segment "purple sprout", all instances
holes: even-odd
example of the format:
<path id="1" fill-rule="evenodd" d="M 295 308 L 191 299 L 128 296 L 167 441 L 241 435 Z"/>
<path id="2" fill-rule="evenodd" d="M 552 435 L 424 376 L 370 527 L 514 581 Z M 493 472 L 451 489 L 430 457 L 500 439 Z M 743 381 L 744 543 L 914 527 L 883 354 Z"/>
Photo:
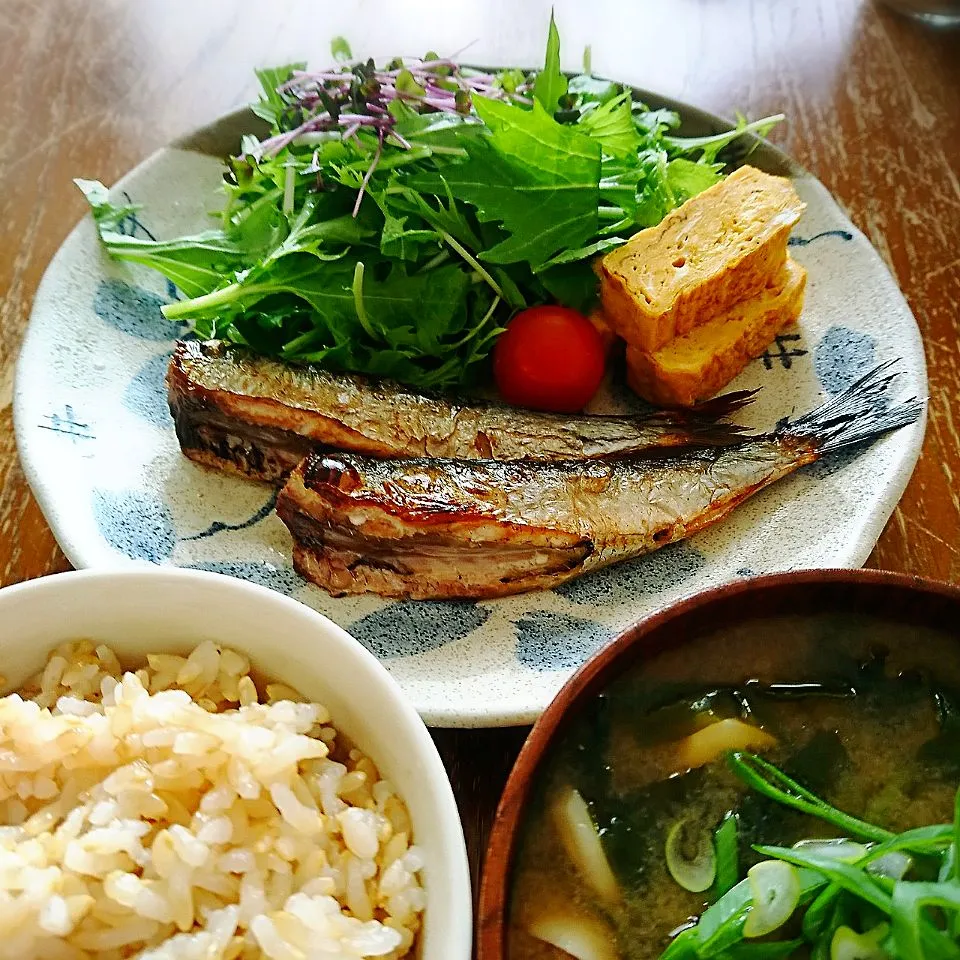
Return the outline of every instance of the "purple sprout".
<path id="1" fill-rule="evenodd" d="M 466 72 L 452 60 L 404 60 L 404 65 L 390 70 L 367 70 L 361 65 L 352 69 L 311 71 L 299 70 L 276 90 L 289 101 L 290 108 L 303 118 L 297 126 L 260 142 L 257 158 L 274 156 L 304 134 L 338 130 L 344 139 L 354 136 L 362 126 L 378 134 L 378 151 L 387 137 L 393 134 L 395 142 L 403 149 L 409 149 L 411 144 L 393 132 L 397 122 L 386 107 L 393 100 L 400 100 L 422 112 L 451 113 L 461 115 L 470 110 L 470 97 L 474 94 L 522 103 L 531 102 L 520 93 L 509 93 L 497 85 L 493 73 Z"/>
<path id="2" fill-rule="evenodd" d="M 389 102 L 398 99 L 422 113 L 435 112 L 463 115 L 470 113 L 473 94 L 521 103 L 530 103 L 522 92 L 508 92 L 498 85 L 493 74 L 465 70 L 451 59 L 409 59 L 390 69 L 380 70 L 361 64 L 339 70 L 297 71 L 276 90 L 287 100 L 292 115 L 301 120 L 297 125 L 260 142 L 255 152 L 255 159 L 273 156 L 305 134 L 336 131 L 344 140 L 354 138 L 362 128 L 377 134 L 376 151 L 362 182 L 354 209 L 356 217 L 365 190 L 381 157 L 385 140 L 389 137 L 402 149 L 411 149 L 411 144 L 395 131 L 396 121 L 388 109 Z"/>

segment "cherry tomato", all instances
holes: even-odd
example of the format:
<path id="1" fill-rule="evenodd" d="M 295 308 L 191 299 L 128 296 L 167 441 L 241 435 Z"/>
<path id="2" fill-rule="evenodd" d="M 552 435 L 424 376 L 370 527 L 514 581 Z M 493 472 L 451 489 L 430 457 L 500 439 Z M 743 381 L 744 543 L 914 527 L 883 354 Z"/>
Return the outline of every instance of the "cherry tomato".
<path id="1" fill-rule="evenodd" d="M 600 334 L 589 320 L 577 311 L 565 307 L 548 305 L 525 309 L 513 318 L 495 345 L 493 363 L 495 381 L 503 398 L 511 404 L 547 411 L 572 412 L 582 409 L 596 392 L 604 375 L 605 353 Z"/>

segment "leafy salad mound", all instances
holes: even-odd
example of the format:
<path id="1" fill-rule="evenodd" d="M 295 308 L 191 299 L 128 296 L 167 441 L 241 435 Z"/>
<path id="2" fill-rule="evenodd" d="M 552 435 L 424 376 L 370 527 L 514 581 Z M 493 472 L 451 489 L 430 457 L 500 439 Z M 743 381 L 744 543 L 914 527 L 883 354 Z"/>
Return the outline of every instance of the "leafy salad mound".
<path id="1" fill-rule="evenodd" d="M 569 79 L 560 71 L 559 35 L 551 19 L 544 68 L 531 74 L 515 69 L 486 73 L 428 53 L 422 60 L 398 59 L 378 68 L 372 60 L 355 63 L 344 40 L 333 43 L 334 69 L 310 73 L 302 62 L 257 72 L 264 93 L 252 110 L 272 127 L 266 139 L 246 135 L 223 176 L 226 199 L 219 228 L 163 242 L 125 236 L 122 223 L 136 208 L 113 205 L 101 183 L 77 180 L 93 210 L 102 241 L 112 256 L 149 265 L 169 278 L 185 297 L 162 308 L 166 318 L 192 321 L 198 335 L 225 339 L 286 360 L 384 376 L 418 387 L 444 387 L 474 379 L 509 317 L 520 308 L 550 301 L 587 311 L 597 295 L 591 259 L 662 219 L 670 210 L 722 178 L 718 152 L 746 131 L 763 135 L 780 117 L 768 118 L 717 136 L 692 139 L 672 136 L 680 120 L 671 110 L 649 110 L 620 85 L 584 73 Z"/>

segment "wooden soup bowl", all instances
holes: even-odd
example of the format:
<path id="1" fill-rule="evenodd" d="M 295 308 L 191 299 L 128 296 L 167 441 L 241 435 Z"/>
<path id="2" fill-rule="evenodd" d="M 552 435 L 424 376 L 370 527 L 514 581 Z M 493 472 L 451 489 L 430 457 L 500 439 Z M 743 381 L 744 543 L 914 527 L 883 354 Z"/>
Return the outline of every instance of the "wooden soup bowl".
<path id="1" fill-rule="evenodd" d="M 546 754 L 575 720 L 581 708 L 628 669 L 674 651 L 725 628 L 769 617 L 838 613 L 864 614 L 906 627 L 901 644 L 908 647 L 911 627 L 940 629 L 960 636 L 960 587 L 923 578 L 870 570 L 822 570 L 777 574 L 744 580 L 695 595 L 635 624 L 586 662 L 561 690 L 530 731 L 508 779 L 498 807 L 485 858 L 479 901 L 477 940 L 479 960 L 507 960 L 508 922 L 513 871 L 528 801 Z M 730 656 L 703 667 L 717 683 L 738 682 L 756 674 L 756 660 Z M 762 641 L 767 664 L 774 663 L 774 669 L 788 671 L 796 659 L 791 644 L 779 644 L 781 638 L 774 633 Z M 960 664 L 960 645 L 950 653 L 956 670 Z"/>

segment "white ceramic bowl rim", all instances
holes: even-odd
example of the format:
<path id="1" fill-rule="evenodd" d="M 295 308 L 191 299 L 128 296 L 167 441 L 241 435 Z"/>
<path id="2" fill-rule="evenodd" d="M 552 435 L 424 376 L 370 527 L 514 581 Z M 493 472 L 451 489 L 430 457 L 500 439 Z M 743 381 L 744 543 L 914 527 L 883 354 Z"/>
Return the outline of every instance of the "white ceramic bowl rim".
<path id="1" fill-rule="evenodd" d="M 205 637 L 245 651 L 258 669 L 325 703 L 331 711 L 332 722 L 377 763 L 407 802 L 414 824 L 415 840 L 424 851 L 427 910 L 420 950 L 421 960 L 468 960 L 472 943 L 472 907 L 469 870 L 457 806 L 445 769 L 428 730 L 393 678 L 370 652 L 329 619 L 302 604 L 264 587 L 220 574 L 171 568 L 131 568 L 62 573 L 0 589 L 0 646 L 6 690 L 14 689 L 41 666 L 49 651 L 67 639 L 98 638 L 115 649 L 121 659 L 141 657 L 156 644 L 186 652 Z M 277 632 L 251 640 L 258 615 L 276 625 Z M 365 717 L 370 709 L 380 716 L 380 728 L 364 730 Z M 367 705 L 353 707 L 335 705 L 341 701 Z M 315 640 L 311 647 L 299 642 L 306 636 Z M 288 661 L 287 670 L 274 665 Z M 319 696 L 310 687 L 324 689 Z"/>

